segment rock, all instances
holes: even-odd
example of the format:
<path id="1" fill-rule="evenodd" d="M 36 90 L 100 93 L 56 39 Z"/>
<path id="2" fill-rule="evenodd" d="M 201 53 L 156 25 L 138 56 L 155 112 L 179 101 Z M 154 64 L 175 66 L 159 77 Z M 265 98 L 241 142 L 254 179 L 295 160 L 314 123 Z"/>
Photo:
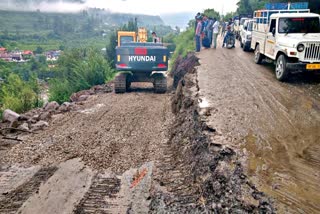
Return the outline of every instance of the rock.
<path id="1" fill-rule="evenodd" d="M 70 99 L 72 102 L 76 102 L 80 101 L 80 99 L 79 101 L 80 97 L 86 95 L 84 96 L 88 96 L 85 98 L 87 99 L 87 97 L 93 94 L 95 93 L 91 90 L 85 90 L 83 91 L 82 91 L 75 93 L 71 95 Z M 84 98 L 85 97 L 81 98 L 84 99 Z"/>
<path id="2" fill-rule="evenodd" d="M 29 127 L 28 123 L 24 123 L 22 124 L 17 128 L 25 131 L 29 131 Z"/>
<path id="3" fill-rule="evenodd" d="M 59 108 L 59 104 L 55 101 L 53 101 L 48 103 L 47 103 L 44 108 L 46 111 L 54 111 L 58 109 Z"/>
<path id="4" fill-rule="evenodd" d="M 44 112 L 40 114 L 39 119 L 40 120 L 44 120 L 42 121 L 49 120 L 51 117 L 51 113 L 49 112 Z"/>
<path id="5" fill-rule="evenodd" d="M 36 114 L 38 115 L 35 115 L 30 119 L 38 121 L 40 120 L 40 115 Z"/>
<path id="6" fill-rule="evenodd" d="M 103 92 L 105 89 L 106 88 L 102 85 L 98 85 L 94 86 L 90 89 L 92 90 L 96 93 L 99 92 Z"/>
<path id="7" fill-rule="evenodd" d="M 27 121 L 31 118 L 29 116 L 25 115 L 20 115 L 19 120 L 20 121 Z"/>
<path id="8" fill-rule="evenodd" d="M 81 95 L 78 99 L 79 102 L 82 102 L 87 100 L 89 96 L 90 95 Z"/>
<path id="9" fill-rule="evenodd" d="M 72 106 L 71 103 L 67 102 L 65 102 L 59 107 L 59 111 L 64 112 L 70 111 Z"/>
<path id="10" fill-rule="evenodd" d="M 40 120 L 40 121 L 35 124 L 31 125 L 32 132 L 33 131 L 40 130 L 44 128 L 49 126 L 48 122 Z"/>
<path id="11" fill-rule="evenodd" d="M 6 109 L 3 113 L 3 121 L 7 121 L 11 123 L 12 123 L 19 120 L 20 116 L 20 115 L 13 111 L 9 109 Z"/>

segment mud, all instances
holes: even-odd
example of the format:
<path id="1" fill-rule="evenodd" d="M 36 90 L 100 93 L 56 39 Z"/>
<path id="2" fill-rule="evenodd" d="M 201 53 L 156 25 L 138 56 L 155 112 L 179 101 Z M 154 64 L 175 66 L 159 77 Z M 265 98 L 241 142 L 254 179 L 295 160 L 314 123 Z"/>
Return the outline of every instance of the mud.
<path id="1" fill-rule="evenodd" d="M 172 195 L 168 194 L 164 191 L 160 191 L 156 193 L 151 206 L 154 213 L 165 212 L 175 212 L 182 213 L 191 211 L 197 213 L 205 212 L 214 213 L 275 213 L 272 202 L 265 194 L 261 192 L 252 184 L 244 173 L 241 164 L 238 160 L 236 153 L 231 148 L 217 144 L 211 141 L 209 135 L 215 130 L 211 127 L 208 127 L 199 114 L 197 77 L 197 73 L 194 69 L 193 72 L 189 72 L 180 82 L 172 102 L 172 109 L 176 116 L 173 126 L 170 132 L 170 145 L 178 151 L 184 151 L 176 154 L 177 158 L 181 161 L 180 165 L 184 166 L 185 178 L 182 184 L 185 186 L 189 184 L 190 195 L 185 195 L 185 191 L 181 194 Z M 181 172 L 180 178 L 184 176 Z M 161 209 L 164 205 L 165 209 Z"/>
<path id="2" fill-rule="evenodd" d="M 237 150 L 242 151 L 244 159 L 249 158 L 245 161 L 247 174 L 263 191 L 275 198 L 276 203 L 279 213 L 316 213 L 320 211 L 319 203 L 320 199 L 319 190 L 320 178 L 319 174 L 320 168 L 320 157 L 319 153 L 320 137 L 320 93 L 320 82 L 319 75 L 310 74 L 306 75 L 301 74 L 294 76 L 286 83 L 277 82 L 273 72 L 274 66 L 268 64 L 256 65 L 253 61 L 253 53 L 246 53 L 238 48 L 230 50 L 219 48 L 215 50 L 205 50 L 199 55 L 201 65 L 199 73 L 200 98 L 206 102 L 205 109 L 209 126 L 216 128 L 217 132 L 213 138 L 226 137 L 226 143 Z"/>
<path id="3" fill-rule="evenodd" d="M 176 93 L 154 94 L 151 84 L 133 84 L 129 93 L 123 94 L 106 93 L 92 94 L 84 101 L 79 103 L 73 111 L 55 114 L 49 120 L 49 127 L 36 133 L 28 133 L 22 137 L 21 141 L 11 147 L 6 147 L 0 158 L 1 169 L 10 169 L 16 166 L 27 169 L 40 166 L 40 170 L 33 175 L 31 171 L 20 186 L 9 185 L 5 188 L 11 190 L 0 198 L 0 213 L 6 212 L 35 213 L 39 212 L 50 213 L 201 213 L 274 213 L 273 203 L 264 193 L 260 191 L 244 172 L 241 159 L 229 140 L 224 138 L 216 138 L 216 127 L 204 121 L 211 111 L 203 112 L 199 107 L 198 71 L 190 67 L 189 73 L 179 82 Z M 16 173 L 8 179 L 12 181 L 19 179 L 19 175 Z M 6 192 L 0 185 L 0 192 Z"/>
<path id="4" fill-rule="evenodd" d="M 54 173 L 57 169 L 56 167 L 46 167 L 48 168 L 43 168 L 38 171 L 32 178 L 24 183 L 13 190 L 9 192 L 4 192 L 0 198 L 0 213 L 16 213 L 18 210 L 22 205 L 29 197 L 35 193 L 37 193 L 42 182 L 44 182 L 50 178 Z"/>

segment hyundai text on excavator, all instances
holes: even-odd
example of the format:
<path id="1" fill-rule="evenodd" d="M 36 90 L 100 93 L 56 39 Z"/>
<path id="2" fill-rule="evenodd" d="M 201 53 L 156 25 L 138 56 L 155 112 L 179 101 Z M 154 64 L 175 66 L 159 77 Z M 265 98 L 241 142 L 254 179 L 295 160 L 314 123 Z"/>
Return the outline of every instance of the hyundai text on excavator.
<path id="1" fill-rule="evenodd" d="M 168 69 L 168 62 L 169 50 L 161 43 L 155 43 L 147 42 L 147 32 L 145 28 L 139 28 L 138 33 L 134 32 L 120 31 L 118 33 L 118 45 L 116 48 L 116 70 L 119 71 L 115 78 L 114 85 L 115 93 L 124 93 L 129 89 L 132 82 L 152 82 L 156 93 L 165 93 L 167 89 L 167 81 L 165 73 Z"/>

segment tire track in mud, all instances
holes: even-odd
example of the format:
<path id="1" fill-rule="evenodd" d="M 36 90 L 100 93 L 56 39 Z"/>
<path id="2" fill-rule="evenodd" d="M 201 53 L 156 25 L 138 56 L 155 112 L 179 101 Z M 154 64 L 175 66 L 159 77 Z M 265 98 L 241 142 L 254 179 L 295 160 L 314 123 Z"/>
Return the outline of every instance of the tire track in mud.
<path id="1" fill-rule="evenodd" d="M 111 209 L 118 209 L 117 204 L 111 204 L 107 202 L 107 198 L 108 199 L 116 198 L 116 194 L 120 191 L 120 179 L 114 177 L 110 177 L 106 178 L 99 174 L 94 177 L 91 185 L 89 190 L 80 202 L 76 207 L 74 212 L 75 214 L 96 213 L 112 213 Z"/>
<path id="2" fill-rule="evenodd" d="M 0 213 L 7 214 L 12 213 L 16 213 L 18 210 L 28 198 L 39 190 L 40 185 L 48 180 L 55 172 L 58 168 L 56 167 L 45 167 L 47 168 L 42 168 L 37 172 L 35 174 L 30 180 L 21 185 L 15 189 L 7 193 L 3 193 L 0 197 Z"/>
<path id="3" fill-rule="evenodd" d="M 200 72 L 209 76 L 205 76 L 211 83 L 201 78 L 202 89 L 209 85 L 210 90 L 205 90 L 204 94 L 209 97 L 211 104 L 216 111 L 209 117 L 212 125 L 225 134 L 236 144 L 246 143 L 241 149 L 246 148 L 249 153 L 248 169 L 250 175 L 261 179 L 258 183 L 262 185 L 263 190 L 276 197 L 281 206 L 280 212 L 302 212 L 313 213 L 320 210 L 319 204 L 316 203 L 320 198 L 318 191 L 319 181 L 320 160 L 317 151 L 319 151 L 320 129 L 319 100 L 314 97 L 309 85 L 319 84 L 318 79 L 306 84 L 302 76 L 300 83 L 295 84 L 278 82 L 275 78 L 272 66 L 253 64 L 253 53 L 246 53 L 239 49 L 229 50 L 219 48 L 215 51 L 201 52 L 205 64 Z M 234 60 L 225 60 L 230 58 Z"/>
<path id="4" fill-rule="evenodd" d="M 5 157 L 0 160 L 13 164 L 18 162 L 27 165 L 37 164 L 41 165 L 62 164 L 73 158 L 79 158 L 85 167 L 99 172 L 83 189 L 80 187 L 82 195 L 74 196 L 74 187 L 68 189 L 67 195 L 47 182 L 46 187 L 41 193 L 44 203 L 39 208 L 53 209 L 48 205 L 56 196 L 51 194 L 50 200 L 46 200 L 47 191 L 53 190 L 59 197 L 59 203 L 71 206 L 70 201 L 78 200 L 73 212 L 77 214 L 84 213 L 167 213 L 218 212 L 239 211 L 262 211 L 266 208 L 272 214 L 272 204 L 259 192 L 253 186 L 248 186 L 239 166 L 235 166 L 234 152 L 230 149 L 211 145 L 208 137 L 203 133 L 204 129 L 197 107 L 197 99 L 191 92 L 180 98 L 182 111 L 173 116 L 171 106 L 172 96 L 168 94 L 158 95 L 138 91 L 121 95 L 109 94 L 104 94 L 92 97 L 75 112 L 55 116 L 49 128 L 38 134 L 32 134 L 25 142 L 11 149 Z M 73 180 L 72 176 L 79 176 L 82 166 L 70 174 L 68 181 Z M 196 77 L 191 81 L 185 81 L 186 85 L 197 87 Z M 27 206 L 32 208 L 37 198 L 35 195 Z M 63 200 L 72 198 L 74 200 Z M 67 182 L 62 183 L 66 186 Z"/>

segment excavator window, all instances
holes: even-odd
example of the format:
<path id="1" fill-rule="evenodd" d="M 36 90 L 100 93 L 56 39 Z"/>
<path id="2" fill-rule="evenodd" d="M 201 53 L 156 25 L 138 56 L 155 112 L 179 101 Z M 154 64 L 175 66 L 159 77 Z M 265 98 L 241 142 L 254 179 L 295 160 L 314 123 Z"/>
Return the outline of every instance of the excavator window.
<path id="1" fill-rule="evenodd" d="M 131 42 L 135 41 L 134 40 L 132 36 L 121 36 L 120 39 L 120 46 L 124 43 Z"/>

